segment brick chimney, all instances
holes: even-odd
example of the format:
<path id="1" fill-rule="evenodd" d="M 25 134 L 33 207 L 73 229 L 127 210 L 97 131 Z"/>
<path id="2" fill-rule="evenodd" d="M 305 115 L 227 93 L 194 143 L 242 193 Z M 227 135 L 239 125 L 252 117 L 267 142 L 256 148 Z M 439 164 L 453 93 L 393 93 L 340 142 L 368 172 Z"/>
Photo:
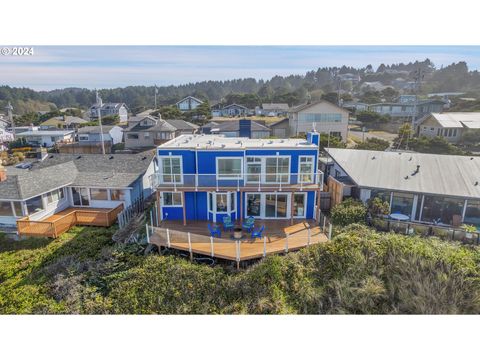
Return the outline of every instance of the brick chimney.
<path id="1" fill-rule="evenodd" d="M 2 165 L 0 165 L 0 182 L 2 182 L 6 180 L 7 178 L 7 172 L 4 166 Z"/>

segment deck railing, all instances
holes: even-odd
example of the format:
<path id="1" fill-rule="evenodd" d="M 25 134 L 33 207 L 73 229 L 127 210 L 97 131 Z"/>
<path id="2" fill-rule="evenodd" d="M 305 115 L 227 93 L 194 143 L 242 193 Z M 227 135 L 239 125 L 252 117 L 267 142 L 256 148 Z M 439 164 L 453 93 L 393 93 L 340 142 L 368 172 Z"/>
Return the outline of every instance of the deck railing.
<path id="1" fill-rule="evenodd" d="M 29 220 L 27 217 L 17 220 L 17 231 L 20 236 L 38 236 L 55 238 L 67 231 L 72 227 L 76 225 L 84 225 L 108 227 L 114 224 L 118 215 L 123 209 L 123 203 L 118 206 L 109 210 L 101 209 L 80 209 L 76 208 L 64 215 L 51 220 Z"/>
<path id="2" fill-rule="evenodd" d="M 261 190 L 265 188 L 272 189 L 272 188 L 281 190 L 282 188 L 293 186 L 300 189 L 311 187 L 322 187 L 323 181 L 323 172 L 319 171 L 317 173 L 245 173 L 228 175 L 210 174 L 168 174 L 156 173 L 150 176 L 150 182 L 153 188 L 166 188 L 175 190 L 185 188 L 195 189 L 204 188 L 212 188 L 219 189 L 227 187 L 240 189 L 246 187 Z"/>

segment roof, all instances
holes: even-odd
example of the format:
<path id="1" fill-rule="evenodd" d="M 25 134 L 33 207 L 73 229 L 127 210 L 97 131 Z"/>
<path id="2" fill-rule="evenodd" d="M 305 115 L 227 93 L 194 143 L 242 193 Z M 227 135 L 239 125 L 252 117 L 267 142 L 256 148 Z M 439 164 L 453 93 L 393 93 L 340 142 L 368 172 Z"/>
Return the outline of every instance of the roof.
<path id="1" fill-rule="evenodd" d="M 348 112 L 347 110 L 335 104 L 325 100 L 320 100 L 310 103 L 306 103 L 293 107 L 289 110 L 289 112 L 294 113 L 301 111 L 302 111 L 308 108 L 316 105 L 322 103 L 326 103 L 335 107 L 336 107 L 343 112 Z"/>
<path id="2" fill-rule="evenodd" d="M 327 151 L 334 160 L 349 176 L 359 187 L 374 188 L 419 193 L 472 198 L 480 198 L 480 157 L 428 154 L 408 152 L 386 152 L 365 150 L 343 149 L 331 149 Z M 419 173 L 414 173 L 419 165 Z"/>
<path id="3" fill-rule="evenodd" d="M 0 199 L 18 200 L 30 198 L 63 186 L 78 186 L 120 188 L 129 187 L 140 177 L 145 173 L 154 156 L 153 150 L 136 154 L 109 154 L 105 155 L 99 154 L 51 154 L 43 161 L 37 161 L 33 163 L 31 169 L 18 169 L 14 167 L 7 167 L 7 179 L 0 183 Z"/>
<path id="4" fill-rule="evenodd" d="M 125 103 L 104 103 L 101 107 L 101 109 L 113 109 L 117 110 L 121 108 L 122 106 L 126 107 Z M 98 104 L 95 104 L 90 107 L 91 110 L 98 109 Z"/>
<path id="5" fill-rule="evenodd" d="M 199 99 L 192 96 L 188 96 L 184 98 L 177 102 L 176 104 L 178 104 L 188 99 L 191 99 L 201 104 L 203 103 L 203 101 Z"/>
<path id="6" fill-rule="evenodd" d="M 89 134 L 100 133 L 100 126 L 86 126 L 78 129 L 78 133 L 81 134 Z M 113 128 L 117 128 L 117 127 L 121 129 L 119 126 L 113 125 L 103 125 L 102 128 L 104 134 L 109 133 Z"/>
<path id="7" fill-rule="evenodd" d="M 45 121 L 40 124 L 41 126 L 62 124 L 69 125 L 74 123 L 79 124 L 85 123 L 88 121 L 87 120 L 74 116 L 67 116 L 66 115 L 65 120 L 63 116 L 59 116 L 57 117 L 53 117 Z"/>
<path id="8" fill-rule="evenodd" d="M 419 124 L 420 124 L 432 116 L 442 127 L 449 128 L 460 128 L 465 127 L 471 129 L 480 129 L 480 112 L 448 112 L 446 113 L 432 113 L 426 116 L 420 120 Z"/>
<path id="9" fill-rule="evenodd" d="M 229 121 L 215 122 L 211 122 L 203 126 L 205 128 L 214 128 L 221 132 L 225 132 L 238 131 L 240 130 L 240 120 L 227 120 Z M 269 131 L 271 130 L 267 127 L 254 121 L 250 120 L 247 120 L 251 122 L 251 130 L 254 131 Z"/>
<path id="10" fill-rule="evenodd" d="M 63 136 L 68 135 L 74 133 L 74 130 L 27 130 L 27 131 L 16 134 L 18 136 Z"/>
<path id="11" fill-rule="evenodd" d="M 271 128 L 278 125 L 282 124 L 284 122 L 289 122 L 289 118 L 284 118 L 284 119 L 277 121 L 273 123 L 269 124 L 270 129 Z"/>
<path id="12" fill-rule="evenodd" d="M 289 107 L 287 103 L 265 103 L 263 104 L 262 105 L 262 109 L 265 110 L 283 110 L 288 111 L 289 109 Z"/>
<path id="13" fill-rule="evenodd" d="M 166 131 L 174 132 L 177 130 L 189 130 L 187 131 L 198 129 L 198 126 L 183 120 L 165 120 L 161 119 L 159 120 L 152 117 L 148 117 L 149 118 L 154 120 L 157 122 L 155 125 L 151 125 L 145 126 L 146 125 L 141 125 L 140 121 L 132 125 L 128 128 L 123 131 L 129 132 L 131 131 L 135 132 Z M 139 120 L 142 120 L 147 117 L 144 117 Z"/>
<path id="14" fill-rule="evenodd" d="M 191 123 L 184 120 L 176 119 L 173 119 L 169 120 L 162 120 L 174 127 L 178 130 L 187 130 L 198 129 L 199 127 L 200 126 Z"/>
<path id="15" fill-rule="evenodd" d="M 219 135 L 191 134 L 193 135 L 182 135 L 163 144 L 158 147 L 160 149 L 201 149 L 205 150 L 216 149 L 214 150 L 223 149 L 227 150 L 238 149 L 245 149 L 252 148 L 256 149 L 261 148 L 266 148 L 279 149 L 277 148 L 313 149 L 317 150 L 319 146 L 309 143 L 304 139 L 252 139 L 244 137 L 226 137 Z"/>
<path id="16" fill-rule="evenodd" d="M 233 103 L 234 104 L 230 104 L 223 107 L 223 109 L 226 109 L 232 107 L 237 107 L 248 110 L 249 109 L 245 106 L 239 104 Z"/>

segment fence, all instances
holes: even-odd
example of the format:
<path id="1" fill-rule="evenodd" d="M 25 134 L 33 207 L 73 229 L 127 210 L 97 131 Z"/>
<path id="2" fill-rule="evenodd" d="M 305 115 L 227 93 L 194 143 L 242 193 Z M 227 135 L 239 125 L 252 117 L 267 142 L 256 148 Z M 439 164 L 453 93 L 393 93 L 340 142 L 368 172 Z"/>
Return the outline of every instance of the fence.
<path id="1" fill-rule="evenodd" d="M 119 223 L 119 227 L 122 228 L 128 224 L 132 218 L 139 214 L 143 212 L 145 207 L 145 202 L 143 198 L 144 197 L 141 197 L 133 202 L 130 206 L 126 208 L 121 212 L 117 215 L 117 218 Z"/>
<path id="2" fill-rule="evenodd" d="M 330 219 L 327 217 L 325 213 L 321 212 L 320 213 L 319 219 L 318 223 L 321 229 L 323 234 L 325 234 L 328 238 L 330 241 L 332 237 L 333 228 L 333 224 L 332 224 Z"/>
<path id="3" fill-rule="evenodd" d="M 383 218 L 372 218 L 369 224 L 381 231 L 391 231 L 408 235 L 417 235 L 425 237 L 430 236 L 435 236 L 445 240 L 458 241 L 467 244 L 480 245 L 480 232 L 468 232 L 462 229 L 457 228 L 453 228 L 430 224 L 426 224 L 395 220 Z"/>

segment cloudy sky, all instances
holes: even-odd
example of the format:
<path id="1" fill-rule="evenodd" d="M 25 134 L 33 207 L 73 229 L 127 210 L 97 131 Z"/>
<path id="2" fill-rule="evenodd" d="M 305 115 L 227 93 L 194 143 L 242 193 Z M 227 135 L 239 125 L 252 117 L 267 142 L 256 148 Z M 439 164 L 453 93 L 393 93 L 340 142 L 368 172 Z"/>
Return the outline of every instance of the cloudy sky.
<path id="1" fill-rule="evenodd" d="M 466 61 L 471 69 L 480 69 L 480 46 L 305 46 L 103 46 L 34 46 L 34 55 L 21 57 L 9 55 L 5 56 L 0 55 L 0 85 L 6 85 L 44 90 L 68 87 L 103 88 L 121 87 L 131 85 L 175 85 L 206 80 L 223 80 L 247 77 L 253 77 L 259 79 L 268 79 L 276 75 L 303 74 L 307 71 L 325 66 L 337 66 L 346 65 L 360 67 L 371 64 L 375 67 L 382 63 L 386 64 L 419 60 L 430 58 L 437 67 L 460 61 Z"/>

